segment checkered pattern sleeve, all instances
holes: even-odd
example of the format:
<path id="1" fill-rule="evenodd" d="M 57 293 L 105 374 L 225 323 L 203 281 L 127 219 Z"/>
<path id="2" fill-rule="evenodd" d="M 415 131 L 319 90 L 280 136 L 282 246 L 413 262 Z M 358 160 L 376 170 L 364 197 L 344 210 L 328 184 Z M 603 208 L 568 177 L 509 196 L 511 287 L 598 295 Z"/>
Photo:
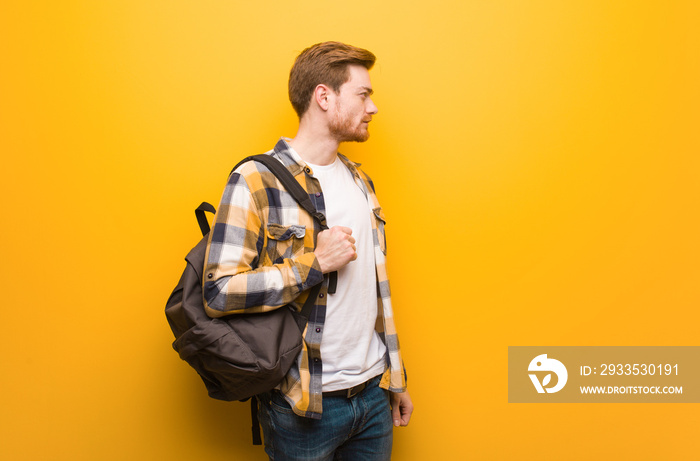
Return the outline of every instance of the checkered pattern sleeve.
<path id="1" fill-rule="evenodd" d="M 210 232 L 204 271 L 203 292 L 206 313 L 212 317 L 220 317 L 229 314 L 263 312 L 275 309 L 293 301 L 304 291 L 323 280 L 323 275 L 313 251 L 313 242 L 309 248 L 302 243 L 312 235 L 307 236 L 303 225 L 282 225 L 269 222 L 270 214 L 282 205 L 273 199 L 283 194 L 281 184 L 263 165 L 252 161 L 244 164 L 232 173 L 226 186 Z M 271 239 L 278 239 L 281 247 L 286 243 L 295 239 L 300 241 L 300 251 L 288 251 L 275 255 L 269 254 L 269 248 L 278 246 L 268 244 Z"/>

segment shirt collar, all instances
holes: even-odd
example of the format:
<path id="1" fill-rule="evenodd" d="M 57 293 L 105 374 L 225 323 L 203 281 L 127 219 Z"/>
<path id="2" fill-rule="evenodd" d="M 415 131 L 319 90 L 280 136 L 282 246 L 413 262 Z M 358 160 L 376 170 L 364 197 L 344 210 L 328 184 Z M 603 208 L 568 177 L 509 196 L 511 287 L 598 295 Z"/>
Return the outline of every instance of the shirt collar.
<path id="1" fill-rule="evenodd" d="M 307 166 L 306 162 L 300 157 L 296 151 L 290 147 L 287 141 L 288 138 L 281 137 L 278 141 L 274 148 L 274 152 L 282 162 L 290 171 L 295 176 L 305 169 Z M 355 177 L 359 177 L 357 170 L 362 164 L 357 163 L 350 160 L 342 154 L 338 152 L 338 156 L 343 163 L 347 166 Z"/>
<path id="2" fill-rule="evenodd" d="M 290 147 L 285 138 L 281 137 L 278 141 L 273 149 L 274 153 L 290 172 L 295 176 L 302 172 L 306 165 L 299 155 Z"/>

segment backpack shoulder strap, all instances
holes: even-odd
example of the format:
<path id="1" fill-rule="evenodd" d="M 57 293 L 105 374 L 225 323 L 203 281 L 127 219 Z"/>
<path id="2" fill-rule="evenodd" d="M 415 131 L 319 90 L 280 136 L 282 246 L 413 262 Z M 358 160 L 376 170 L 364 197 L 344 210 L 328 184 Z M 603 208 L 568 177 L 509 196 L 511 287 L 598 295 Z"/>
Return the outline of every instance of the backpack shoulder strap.
<path id="1" fill-rule="evenodd" d="M 303 208 L 321 224 L 321 229 L 328 229 L 326 218 L 323 214 L 317 210 L 311 202 L 309 195 L 284 165 L 278 159 L 266 154 L 260 154 L 247 157 L 236 164 L 231 171 L 233 173 L 238 167 L 247 162 L 252 160 L 263 164 L 277 177 L 285 188 Z M 335 294 L 338 284 L 338 271 L 332 271 L 328 276 L 328 293 Z M 309 297 L 315 299 L 319 292 L 313 293 Z M 305 305 L 302 314 L 309 310 Z M 307 319 L 309 314 L 306 314 Z"/>
<path id="2" fill-rule="evenodd" d="M 326 218 L 323 213 L 318 212 L 312 203 L 307 192 L 303 188 L 284 165 L 280 161 L 269 155 L 262 154 L 247 157 L 240 161 L 232 170 L 233 173 L 241 164 L 252 160 L 263 164 L 278 178 L 285 188 L 304 209 L 311 215 L 318 220 L 323 230 L 328 229 Z M 337 270 L 329 274 L 329 281 L 328 292 L 331 294 L 335 293 L 337 288 Z"/>
<path id="3" fill-rule="evenodd" d="M 311 201 L 308 194 L 282 163 L 270 155 L 262 154 L 247 157 L 242 160 L 233 168 L 232 172 L 245 162 L 253 160 L 263 164 L 278 178 L 285 188 L 301 206 L 319 222 L 324 230 L 328 228 L 325 216 L 316 210 Z"/>

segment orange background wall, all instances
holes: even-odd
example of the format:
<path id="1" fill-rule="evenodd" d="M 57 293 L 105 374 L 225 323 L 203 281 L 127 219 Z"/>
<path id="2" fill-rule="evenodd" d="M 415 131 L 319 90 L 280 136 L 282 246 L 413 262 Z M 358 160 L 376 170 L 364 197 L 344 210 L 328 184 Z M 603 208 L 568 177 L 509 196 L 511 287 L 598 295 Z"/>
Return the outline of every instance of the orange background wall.
<path id="1" fill-rule="evenodd" d="M 0 459 L 37 460 L 265 459 L 260 448 L 250 446 L 248 407 L 209 400 L 197 376 L 170 349 L 172 338 L 162 312 L 183 267 L 183 256 L 198 238 L 192 209 L 203 199 L 217 204 L 230 167 L 241 157 L 270 149 L 280 135 L 294 136 L 297 121 L 286 99 L 286 77 L 295 55 L 307 46 L 326 39 L 340 40 L 371 49 L 380 58 L 372 74 L 378 108 L 369 143 L 342 147 L 372 175 L 388 218 L 390 268 L 398 322 L 416 411 L 410 427 L 396 431 L 395 459 L 690 459 L 698 455 L 698 404 L 507 404 L 507 345 L 697 345 L 700 298 L 700 134 L 700 47 L 698 2 L 520 1 L 344 2 L 126 1 L 3 1 L 0 6 L 0 127 L 2 219 L 2 329 L 0 333 Z"/>

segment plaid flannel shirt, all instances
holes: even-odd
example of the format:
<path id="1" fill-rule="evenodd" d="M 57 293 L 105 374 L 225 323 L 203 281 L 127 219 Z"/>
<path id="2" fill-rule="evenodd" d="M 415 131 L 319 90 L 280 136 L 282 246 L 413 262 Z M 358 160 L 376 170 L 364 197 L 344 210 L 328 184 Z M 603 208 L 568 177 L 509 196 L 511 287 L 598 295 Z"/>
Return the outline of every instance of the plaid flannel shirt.
<path id="1" fill-rule="evenodd" d="M 215 217 L 207 248 L 203 287 L 205 308 L 211 317 L 240 313 L 265 312 L 290 304 L 300 311 L 309 294 L 309 289 L 319 283 L 323 284 L 312 309 L 303 337 L 303 347 L 295 364 L 278 386 L 298 415 L 318 419 L 322 412 L 322 365 L 320 349 L 326 311 L 327 285 L 314 252 L 317 235 L 322 229 L 283 187 L 277 178 L 261 163 L 250 161 L 242 165 L 230 175 Z M 375 194 L 372 181 L 356 164 L 338 155 L 354 176 L 356 185 L 365 193 L 372 218 L 378 293 L 378 317 L 375 328 L 387 347 L 387 366 L 379 386 L 397 393 L 405 390 L 406 380 L 394 322 L 385 260 L 386 244 L 384 229 L 385 219 Z M 292 150 L 284 139 L 280 139 L 273 149 L 267 153 L 283 163 L 307 192 L 318 211 L 325 213 L 323 194 L 318 180 L 314 178 L 312 169 Z"/>

